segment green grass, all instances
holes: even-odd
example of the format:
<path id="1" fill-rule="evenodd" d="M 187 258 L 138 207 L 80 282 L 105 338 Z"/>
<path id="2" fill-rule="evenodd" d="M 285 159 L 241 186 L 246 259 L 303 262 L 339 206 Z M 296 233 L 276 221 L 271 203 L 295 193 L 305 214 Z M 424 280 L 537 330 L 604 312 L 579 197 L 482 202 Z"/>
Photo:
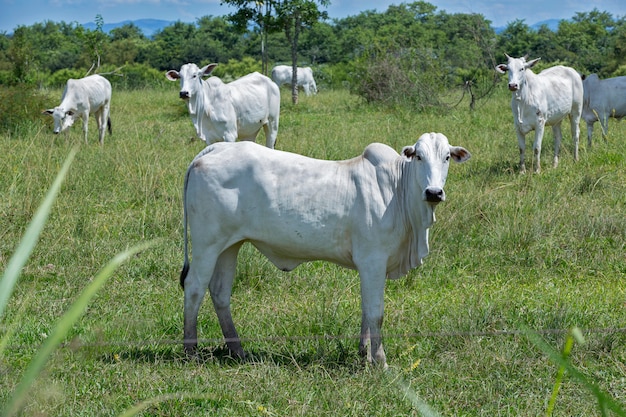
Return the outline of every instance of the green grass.
<path id="1" fill-rule="evenodd" d="M 13 134 L 0 133 L 0 267 L 3 271 L 44 195 L 74 144 L 80 147 L 38 243 L 19 280 L 0 325 L 0 340 L 11 328 L 14 332 L 0 361 L 0 404 L 4 404 L 57 321 L 112 257 L 138 244 L 160 238 L 157 245 L 125 262 L 91 301 L 83 317 L 74 325 L 64 345 L 51 358 L 30 395 L 23 416 L 116 416 L 138 404 L 146 407 L 141 415 L 282 416 L 420 415 L 418 399 L 443 416 L 544 416 L 559 367 L 520 330 L 526 327 L 539 332 L 554 349 L 561 350 L 571 326 L 581 327 L 587 343 L 572 347 L 570 363 L 623 406 L 626 402 L 626 332 L 616 330 L 626 328 L 626 157 L 622 151 L 626 127 L 612 120 L 608 144 L 596 133 L 593 150 L 581 146 L 581 161 L 573 162 L 571 139 L 565 128 L 559 169 L 545 165 L 542 174 L 518 175 L 518 152 L 507 92 L 501 91 L 471 114 L 466 103 L 444 114 L 424 114 L 367 107 L 343 91 L 323 91 L 315 97 L 301 97 L 297 107 L 284 90 L 277 148 L 320 158 L 345 159 L 360 153 L 367 144 L 379 140 L 399 150 L 429 130 L 443 132 L 453 144 L 467 147 L 474 157 L 465 164 L 451 166 L 446 191 L 449 199 L 438 208 L 425 264 L 402 279 L 387 282 L 384 332 L 390 372 L 364 366 L 357 352 L 360 321 L 358 274 L 324 262 L 307 263 L 288 274 L 277 270 L 251 247 L 242 248 L 233 298 L 233 316 L 253 361 L 242 363 L 228 359 L 210 300 L 206 299 L 200 312 L 201 362 L 188 361 L 182 351 L 182 293 L 177 282 L 182 262 L 181 188 L 186 165 L 201 148 L 182 102 L 177 97 L 177 85 L 165 91 L 114 92 L 112 108 L 113 136 L 106 136 L 104 148 L 97 145 L 95 122 L 90 122 L 90 144 L 85 146 L 79 126 L 66 135 L 53 136 L 47 118 Z M 589 390 L 566 372 L 555 403 L 554 416 L 599 415 L 596 399 Z M 543 161 L 551 160 L 553 144 L 551 132 L 545 133 Z M 50 106 L 56 105 L 60 92 L 50 92 Z"/>

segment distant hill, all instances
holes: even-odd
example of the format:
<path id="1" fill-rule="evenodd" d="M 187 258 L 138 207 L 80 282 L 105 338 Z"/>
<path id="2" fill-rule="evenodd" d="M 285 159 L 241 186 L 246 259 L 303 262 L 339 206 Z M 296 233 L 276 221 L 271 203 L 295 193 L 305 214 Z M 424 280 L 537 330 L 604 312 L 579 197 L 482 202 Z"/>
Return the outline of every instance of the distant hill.
<path id="1" fill-rule="evenodd" d="M 132 23 L 139 28 L 146 37 L 152 37 L 157 32 L 168 26 L 172 25 L 176 22 L 156 19 L 139 19 L 137 20 L 128 20 L 116 23 L 105 23 L 102 28 L 105 33 L 109 33 L 113 29 Z M 82 25 L 84 28 L 91 30 L 95 30 L 97 26 L 94 22 L 89 22 Z"/>
<path id="2" fill-rule="evenodd" d="M 552 31 L 556 32 L 558 29 L 559 22 L 562 20 L 556 19 L 548 19 L 550 20 L 546 20 L 535 23 L 531 25 L 528 26 L 535 31 L 538 30 L 541 26 L 545 25 Z M 494 30 L 498 35 L 506 29 L 506 26 L 502 26 L 500 27 L 494 27 Z M 524 23 L 528 24 L 527 22 Z"/>

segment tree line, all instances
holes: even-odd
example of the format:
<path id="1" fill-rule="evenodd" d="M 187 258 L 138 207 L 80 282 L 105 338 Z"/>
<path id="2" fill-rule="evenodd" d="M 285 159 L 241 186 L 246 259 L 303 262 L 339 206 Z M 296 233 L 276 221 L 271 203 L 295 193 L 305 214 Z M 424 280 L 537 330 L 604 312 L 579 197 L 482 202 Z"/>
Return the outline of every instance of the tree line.
<path id="1" fill-rule="evenodd" d="M 383 12 L 367 11 L 340 19 L 329 19 L 325 13 L 318 13 L 315 20 L 303 23 L 297 44 L 297 64 L 312 66 L 319 85 L 323 88 L 346 87 L 370 101 L 407 101 L 420 107 L 432 105 L 442 90 L 462 86 L 473 86 L 476 91 L 488 91 L 494 80 L 494 66 L 504 60 L 504 55 L 541 57 L 544 64 L 567 64 L 582 73 L 597 73 L 602 77 L 626 75 L 626 17 L 613 17 L 610 12 L 597 10 L 577 13 L 569 19 L 560 22 L 557 31 L 544 26 L 536 30 L 522 20 L 511 21 L 500 33 L 496 33 L 490 22 L 479 14 L 448 13 L 425 1 L 391 5 Z M 176 22 L 147 38 L 133 22 L 107 32 L 102 32 L 103 18 L 96 16 L 96 30 L 89 30 L 76 23 L 46 21 L 16 28 L 13 34 L 0 34 L 0 86 L 26 85 L 59 87 L 69 78 L 79 78 L 90 71 L 110 73 L 114 87 L 139 88 L 167 83 L 162 73 L 191 61 L 201 66 L 211 62 L 220 63 L 214 74 L 229 80 L 253 71 L 268 71 L 262 62 L 291 64 L 293 56 L 292 46 L 285 31 L 267 31 L 248 13 L 222 16 L 201 16 L 193 23 Z M 242 11 L 247 2 L 240 2 Z"/>

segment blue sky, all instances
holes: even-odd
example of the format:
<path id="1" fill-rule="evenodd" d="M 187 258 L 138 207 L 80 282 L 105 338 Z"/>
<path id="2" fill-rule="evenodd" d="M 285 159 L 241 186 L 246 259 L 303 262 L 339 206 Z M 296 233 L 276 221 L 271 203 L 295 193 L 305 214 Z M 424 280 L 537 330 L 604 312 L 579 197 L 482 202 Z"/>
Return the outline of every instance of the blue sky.
<path id="1" fill-rule="evenodd" d="M 227 7 L 220 5 L 220 0 L 0 0 L 0 32 L 11 33 L 18 25 L 29 25 L 46 20 L 85 23 L 93 21 L 96 15 L 101 15 L 106 23 L 115 23 L 127 20 L 150 18 L 175 21 L 194 22 L 196 18 L 208 15 L 221 16 L 233 11 Z M 517 19 L 523 19 L 530 25 L 548 19 L 567 19 L 573 17 L 576 12 L 587 12 L 596 8 L 601 11 L 606 11 L 617 17 L 626 16 L 626 0 L 440 0 L 427 1 L 436 6 L 438 11 L 445 11 L 449 13 L 480 13 L 497 27 L 502 26 Z M 331 18 L 341 18 L 367 10 L 385 11 L 390 4 L 410 3 L 413 1 L 379 0 L 331 0 L 331 5 L 326 9 Z"/>

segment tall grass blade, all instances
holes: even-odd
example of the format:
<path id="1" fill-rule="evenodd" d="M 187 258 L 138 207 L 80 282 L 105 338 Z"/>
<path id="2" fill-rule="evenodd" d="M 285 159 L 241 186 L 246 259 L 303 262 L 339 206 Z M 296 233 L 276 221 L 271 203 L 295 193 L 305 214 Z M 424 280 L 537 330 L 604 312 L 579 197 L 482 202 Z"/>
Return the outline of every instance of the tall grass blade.
<path id="1" fill-rule="evenodd" d="M 59 321 L 33 359 L 30 363 L 19 384 L 11 396 L 2 416 L 10 416 L 19 411 L 25 400 L 28 392 L 31 386 L 43 368 L 49 357 L 58 346 L 74 324 L 83 313 L 87 305 L 91 299 L 118 267 L 122 263 L 130 257 L 151 246 L 156 242 L 149 242 L 138 245 L 123 252 L 114 257 L 98 274 L 88 287 L 84 290 Z"/>
<path id="2" fill-rule="evenodd" d="M 546 417 L 551 417 L 553 413 L 557 398 L 565 371 L 565 366 L 560 365 L 558 370 L 557 375 L 550 400 L 548 406 L 546 413 Z M 563 359 L 567 360 L 571 353 L 575 340 L 582 342 L 582 336 L 577 328 L 573 328 L 568 335 L 563 349 L 562 355 Z M 579 337 L 574 336 L 578 333 Z"/>
<path id="3" fill-rule="evenodd" d="M 10 296 L 23 268 L 38 240 L 41 232 L 46 222 L 53 203 L 59 191 L 71 164 L 78 150 L 76 145 L 70 152 L 56 178 L 30 223 L 16 251 L 9 261 L 2 278 L 0 282 L 0 319 L 2 317 Z"/>
<path id="4" fill-rule="evenodd" d="M 425 417 L 442 417 L 439 413 L 433 409 L 424 401 L 411 389 L 409 385 L 398 373 L 394 379 L 395 383 L 402 391 L 411 402 L 418 411 L 420 416 Z"/>
<path id="5" fill-rule="evenodd" d="M 568 359 L 563 357 L 561 353 L 554 349 L 536 333 L 522 325 L 522 329 L 528 339 L 537 347 L 547 355 L 553 362 L 562 367 L 567 371 L 571 378 L 575 379 L 590 391 L 596 397 L 601 415 L 607 415 L 605 410 L 609 410 L 621 417 L 626 417 L 626 410 L 595 384 L 585 375 L 573 366 Z"/>

